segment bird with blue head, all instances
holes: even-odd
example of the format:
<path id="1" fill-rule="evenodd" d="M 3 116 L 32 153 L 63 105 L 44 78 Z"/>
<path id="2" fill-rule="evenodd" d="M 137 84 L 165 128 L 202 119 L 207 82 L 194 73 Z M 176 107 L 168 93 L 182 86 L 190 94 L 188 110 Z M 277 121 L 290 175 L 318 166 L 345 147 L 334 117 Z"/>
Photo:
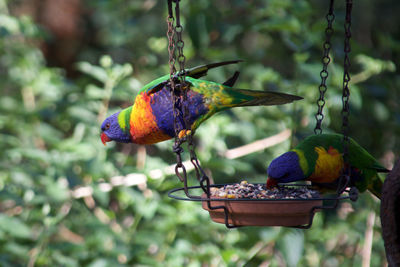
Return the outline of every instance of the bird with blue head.
<path id="1" fill-rule="evenodd" d="M 181 90 L 186 90 L 187 99 L 182 101 L 183 94 L 179 94 L 177 124 L 174 119 L 172 91 L 170 83 L 170 75 L 163 76 L 144 86 L 135 99 L 133 105 L 110 116 L 101 124 L 101 139 L 104 144 L 111 141 L 126 143 L 151 144 L 174 138 L 176 125 L 179 139 L 195 131 L 200 124 L 216 113 L 234 107 L 266 105 L 280 105 L 303 99 L 297 96 L 278 92 L 258 91 L 232 88 L 238 76 L 238 71 L 223 84 L 199 79 L 206 74 L 209 69 L 239 62 L 239 60 L 214 63 L 196 67 L 185 71 L 185 80 L 186 86 L 181 86 L 179 77 L 183 73 L 177 73 L 173 77 L 176 83 L 180 85 Z M 187 119 L 188 125 L 184 128 L 183 110 L 188 109 Z"/>
<path id="2" fill-rule="evenodd" d="M 275 187 L 279 183 L 285 183 L 301 181 L 303 180 L 308 181 L 320 188 L 332 187 L 337 184 L 338 180 L 341 176 L 345 166 L 349 167 L 351 171 L 350 183 L 349 186 L 355 186 L 361 192 L 368 190 L 376 196 L 380 198 L 383 181 L 377 172 L 386 172 L 390 171 L 384 167 L 372 156 L 368 152 L 352 139 L 349 140 L 348 161 L 346 165 L 343 156 L 343 136 L 338 134 L 321 134 L 310 136 L 306 138 L 293 149 L 274 159 L 269 165 L 268 170 L 267 188 Z"/>

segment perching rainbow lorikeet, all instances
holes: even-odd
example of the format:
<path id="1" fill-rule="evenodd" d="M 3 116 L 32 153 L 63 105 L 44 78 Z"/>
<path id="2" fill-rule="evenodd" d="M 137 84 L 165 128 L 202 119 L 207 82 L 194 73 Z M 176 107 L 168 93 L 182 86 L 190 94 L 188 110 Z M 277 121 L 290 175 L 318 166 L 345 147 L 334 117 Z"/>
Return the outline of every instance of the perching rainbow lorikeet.
<path id="1" fill-rule="evenodd" d="M 101 130 L 101 139 L 104 144 L 110 141 L 114 141 L 127 143 L 152 144 L 173 138 L 175 135 L 174 127 L 173 108 L 171 97 L 171 89 L 169 81 L 169 75 L 165 75 L 144 86 L 135 98 L 133 106 L 127 108 L 110 116 L 102 123 Z M 238 72 L 231 78 L 223 84 L 197 79 L 207 74 L 209 69 L 224 65 L 236 63 L 240 61 L 228 61 L 195 67 L 186 71 L 186 81 L 188 84 L 187 99 L 185 103 L 179 102 L 178 106 L 180 110 L 177 122 L 179 133 L 179 138 L 187 134 L 183 127 L 182 104 L 187 106 L 189 113 L 188 119 L 191 131 L 193 131 L 204 121 L 217 112 L 230 108 L 244 106 L 269 105 L 276 105 L 289 103 L 303 98 L 297 96 L 275 92 L 257 91 L 238 89 L 234 89 L 231 87 L 237 79 Z M 176 82 L 179 83 L 178 74 L 175 74 Z"/>
<path id="2" fill-rule="evenodd" d="M 338 134 L 321 134 L 309 136 L 301 142 L 293 149 L 285 153 L 272 161 L 268 168 L 268 173 L 267 188 L 271 188 L 279 183 L 285 183 L 303 180 L 307 180 L 318 186 L 322 186 L 335 185 L 342 172 L 344 165 L 343 154 L 343 136 Z M 348 162 L 351 170 L 350 186 L 356 186 L 361 193 L 367 189 L 379 198 L 381 194 L 382 181 L 377 172 L 388 172 L 388 170 L 381 165 L 363 148 L 352 139 L 350 137 L 349 144 Z"/>

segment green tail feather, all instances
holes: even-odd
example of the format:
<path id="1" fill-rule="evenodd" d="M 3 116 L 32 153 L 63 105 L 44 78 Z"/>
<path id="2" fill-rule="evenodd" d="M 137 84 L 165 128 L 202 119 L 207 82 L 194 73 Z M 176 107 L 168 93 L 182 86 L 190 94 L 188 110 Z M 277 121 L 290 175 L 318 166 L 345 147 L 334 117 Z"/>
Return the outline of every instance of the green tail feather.
<path id="1" fill-rule="evenodd" d="M 380 174 L 376 174 L 376 175 L 372 180 L 372 182 L 368 185 L 367 189 L 378 198 L 381 199 L 381 194 L 382 190 L 383 182 L 382 178 L 378 175 Z"/>
<path id="2" fill-rule="evenodd" d="M 233 92 L 235 98 L 238 98 L 238 94 L 243 96 L 239 97 L 242 101 L 234 105 L 239 107 L 242 106 L 256 106 L 261 105 L 265 106 L 274 105 L 278 105 L 290 103 L 294 101 L 303 99 L 304 98 L 294 95 L 286 94 L 284 93 L 264 91 L 257 91 L 242 89 L 234 89 Z M 232 90 L 227 89 L 228 92 Z"/>

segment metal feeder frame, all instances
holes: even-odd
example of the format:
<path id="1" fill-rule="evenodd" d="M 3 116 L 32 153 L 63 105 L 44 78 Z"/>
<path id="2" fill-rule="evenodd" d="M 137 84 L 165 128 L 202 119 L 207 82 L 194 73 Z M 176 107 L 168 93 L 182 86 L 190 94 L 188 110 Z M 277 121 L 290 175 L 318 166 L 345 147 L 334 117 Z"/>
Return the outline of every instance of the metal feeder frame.
<path id="1" fill-rule="evenodd" d="M 309 229 L 312 225 L 313 220 L 316 210 L 321 210 L 336 209 L 340 201 L 348 199 L 352 201 L 356 201 L 358 197 L 358 190 L 354 187 L 347 188 L 348 182 L 344 184 L 340 193 L 337 192 L 335 196 L 329 197 L 310 198 L 302 199 L 303 198 L 286 199 L 282 198 L 278 199 L 259 199 L 237 198 L 230 199 L 226 198 L 215 198 L 211 197 L 211 188 L 214 187 L 219 188 L 229 184 L 210 184 L 210 178 L 206 177 L 200 182 L 200 186 L 187 186 L 187 181 L 185 182 L 183 187 L 173 189 L 168 192 L 169 197 L 177 200 L 202 202 L 206 201 L 209 209 L 214 210 L 223 209 L 225 217 L 225 227 L 230 228 L 244 227 L 242 226 L 237 226 L 229 223 L 229 218 L 230 214 L 227 208 L 224 205 L 212 206 L 211 201 L 227 202 L 234 201 L 259 202 L 266 202 L 287 201 L 291 202 L 302 201 L 309 201 L 322 200 L 324 204 L 321 206 L 314 206 L 310 211 L 309 222 L 305 225 L 291 226 L 294 228 L 305 229 Z M 308 184 L 279 184 L 279 188 L 286 187 L 312 187 Z M 196 195 L 189 194 L 190 190 L 201 189 L 206 194 L 206 198 Z M 176 194 L 182 191 L 184 192 L 186 197 L 177 196 Z M 329 205 L 325 205 L 328 201 Z M 348 195 L 343 195 L 344 192 Z"/>

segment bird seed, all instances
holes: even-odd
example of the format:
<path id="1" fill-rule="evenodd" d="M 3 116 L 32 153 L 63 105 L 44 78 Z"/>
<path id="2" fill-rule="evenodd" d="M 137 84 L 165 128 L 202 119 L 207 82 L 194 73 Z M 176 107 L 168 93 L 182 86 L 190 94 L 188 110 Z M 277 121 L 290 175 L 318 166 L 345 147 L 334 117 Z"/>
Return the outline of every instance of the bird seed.
<path id="1" fill-rule="evenodd" d="M 239 183 L 235 184 L 225 185 L 219 188 L 213 187 L 210 189 L 211 193 L 211 197 L 225 198 L 234 199 L 302 199 L 319 198 L 320 196 L 319 192 L 308 188 L 304 186 L 281 186 L 270 189 L 267 189 L 265 184 L 255 184 L 249 183 L 244 180 Z"/>

